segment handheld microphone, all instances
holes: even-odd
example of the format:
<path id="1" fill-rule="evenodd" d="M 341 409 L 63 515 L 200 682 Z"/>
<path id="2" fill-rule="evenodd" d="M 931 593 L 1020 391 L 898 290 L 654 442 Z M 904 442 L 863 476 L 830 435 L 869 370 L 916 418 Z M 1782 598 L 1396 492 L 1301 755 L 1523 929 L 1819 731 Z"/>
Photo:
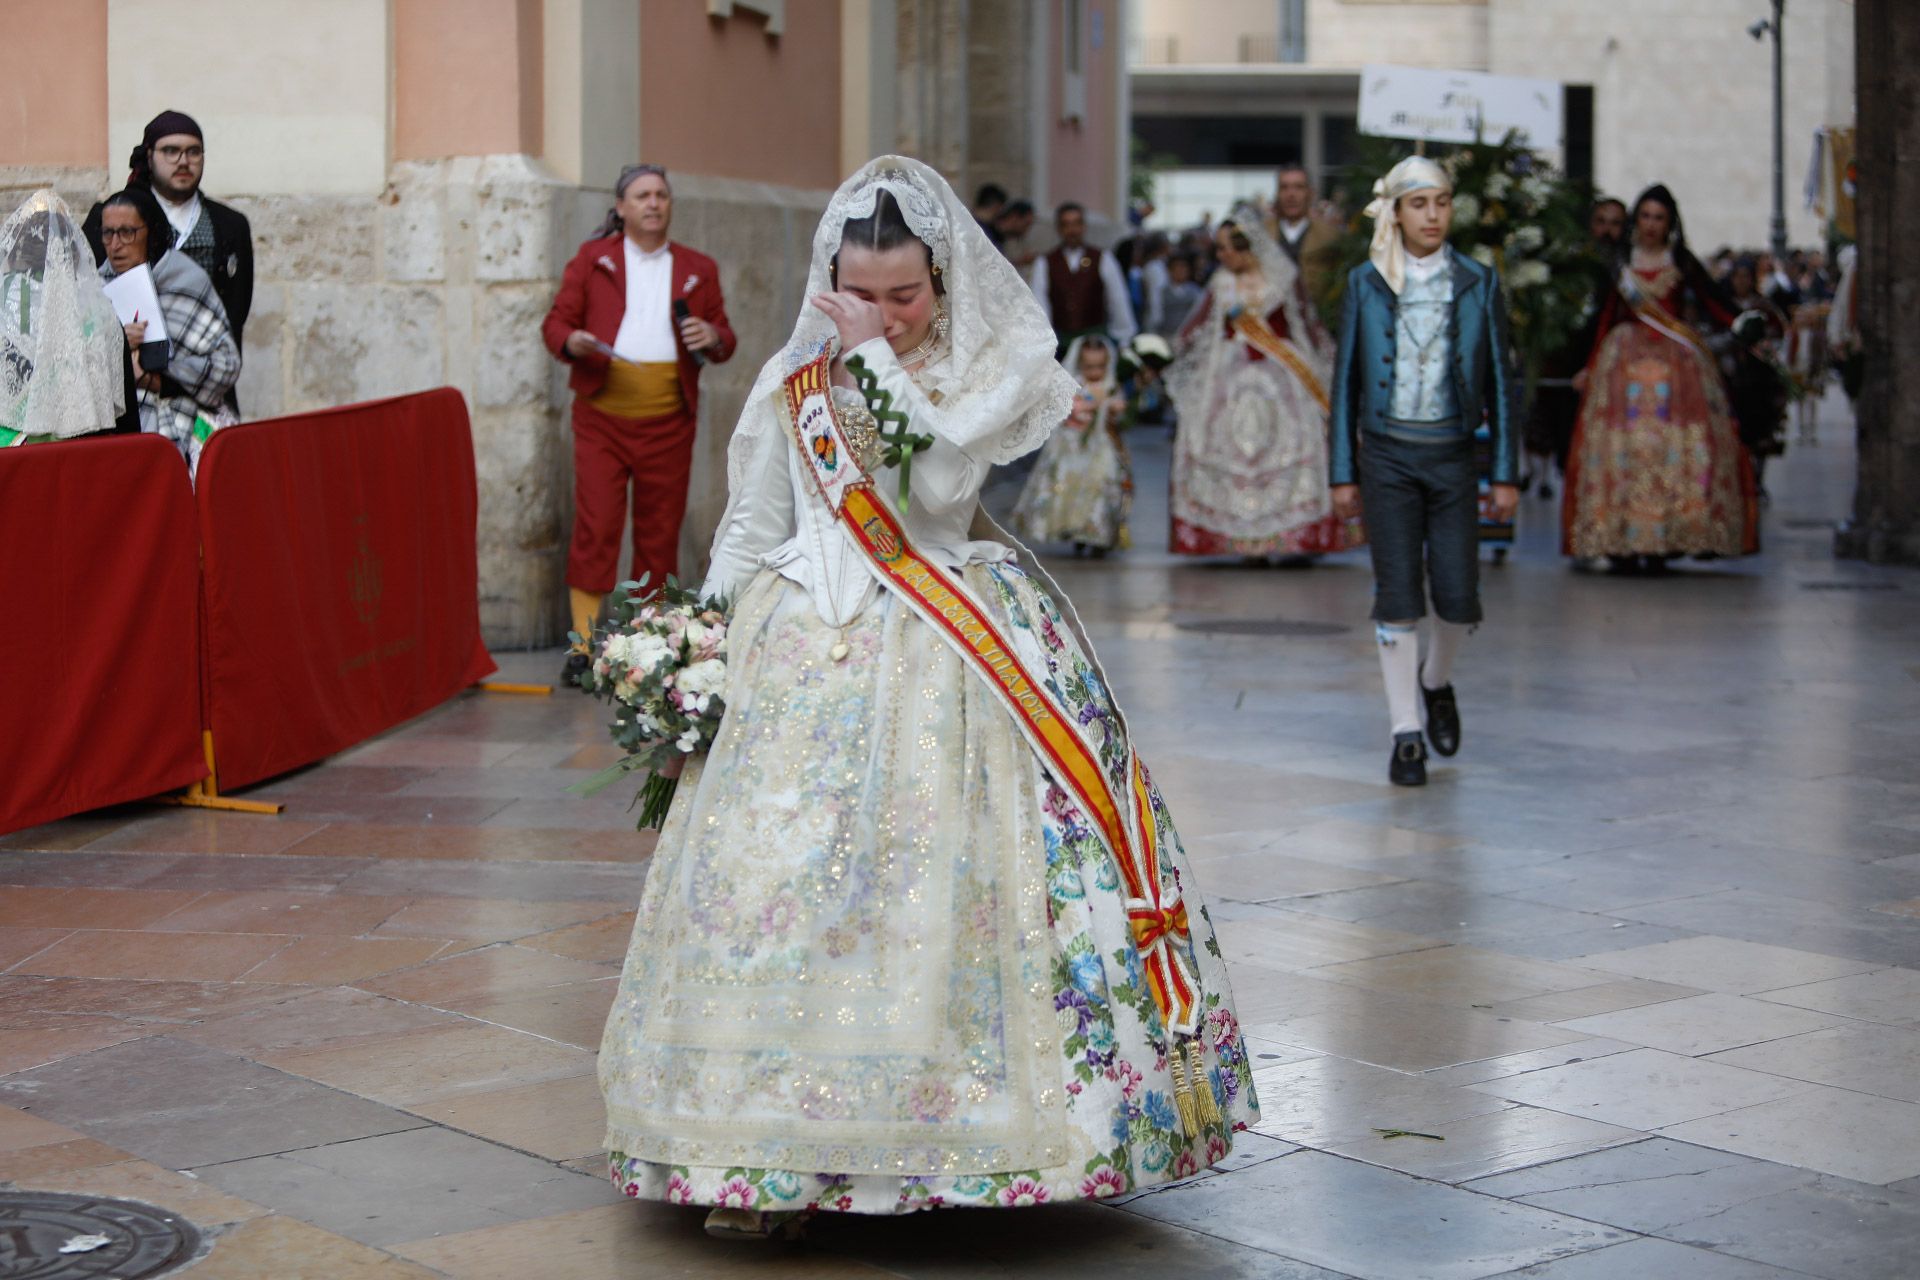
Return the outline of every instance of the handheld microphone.
<path id="1" fill-rule="evenodd" d="M 681 322 L 692 317 L 686 298 L 674 298 L 671 303 L 671 309 L 677 335 Z M 696 364 L 703 366 L 707 361 L 704 351 L 689 350 L 689 355 Z"/>

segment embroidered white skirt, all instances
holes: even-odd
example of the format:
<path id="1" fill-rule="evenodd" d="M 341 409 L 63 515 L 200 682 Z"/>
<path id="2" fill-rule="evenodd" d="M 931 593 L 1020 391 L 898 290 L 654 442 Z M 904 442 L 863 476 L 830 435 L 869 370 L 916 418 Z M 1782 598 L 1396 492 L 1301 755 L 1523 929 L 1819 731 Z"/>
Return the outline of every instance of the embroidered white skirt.
<path id="1" fill-rule="evenodd" d="M 1227 1154 L 1233 1132 L 1257 1119 L 1250 1070 L 1213 932 L 1163 804 L 1153 795 L 1162 853 L 1189 906 L 1209 1081 L 1226 1121 L 1190 1138 L 1176 1119 L 1166 1033 L 1133 947 L 1116 867 L 1074 802 L 1051 782 L 1006 709 L 933 630 L 887 593 L 844 630 L 845 661 L 827 656 L 843 634 L 820 620 L 804 590 L 764 570 L 738 602 L 731 629 L 727 716 L 708 759 L 688 769 L 654 856 L 600 1058 L 612 1179 L 630 1196 L 739 1207 L 893 1213 L 943 1205 L 1012 1205 L 1111 1195 L 1196 1172 Z M 1012 562 L 968 567 L 965 579 L 1002 628 L 1039 647 L 1055 698 L 1124 760 L 1119 724 L 1099 679 L 1048 595 Z"/>

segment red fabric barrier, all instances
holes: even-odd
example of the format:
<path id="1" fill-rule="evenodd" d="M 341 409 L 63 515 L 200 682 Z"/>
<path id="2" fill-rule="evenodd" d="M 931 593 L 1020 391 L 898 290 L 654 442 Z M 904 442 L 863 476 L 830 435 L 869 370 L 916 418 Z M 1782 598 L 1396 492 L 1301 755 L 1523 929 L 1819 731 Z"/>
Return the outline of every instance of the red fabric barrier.
<path id="1" fill-rule="evenodd" d="M 158 437 L 137 435 L 0 449 L 0 596 L 7 608 L 6 668 L 0 683 L 0 833 L 178 788 L 207 776 L 202 748 L 195 513 L 185 466 L 175 447 Z"/>
<path id="2" fill-rule="evenodd" d="M 476 482 L 468 416 L 459 392 L 442 390 L 227 428 L 208 440 L 196 480 L 202 539 L 209 719 L 214 736 L 218 785 L 225 791 L 322 759 L 434 707 L 495 669 L 479 635 L 476 552 Z"/>

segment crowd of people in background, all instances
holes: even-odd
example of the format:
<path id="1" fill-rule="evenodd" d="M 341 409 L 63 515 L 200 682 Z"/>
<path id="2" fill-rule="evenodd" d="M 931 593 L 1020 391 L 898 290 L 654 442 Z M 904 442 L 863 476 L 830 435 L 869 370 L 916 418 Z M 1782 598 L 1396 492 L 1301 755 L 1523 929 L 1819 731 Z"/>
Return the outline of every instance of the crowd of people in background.
<path id="1" fill-rule="evenodd" d="M 1674 196 L 1658 185 L 1633 202 L 1597 197 L 1589 226 L 1591 290 L 1584 326 L 1540 367 L 1530 403 L 1516 406 L 1525 435 L 1523 490 L 1562 501 L 1563 547 L 1576 567 L 1660 573 L 1676 558 L 1742 555 L 1757 549 L 1757 511 L 1767 500 L 1766 465 L 1789 445 L 1817 445 L 1821 396 L 1837 375 L 1850 394 L 1858 388 L 1847 248 L 1832 261 L 1819 249 L 1797 249 L 1779 258 L 1765 250 L 1721 247 L 1703 261 L 1688 249 Z M 1271 199 L 1176 229 L 1146 228 L 1146 205 L 1108 250 L 1091 245 L 1083 207 L 1072 201 L 1057 207 L 1051 248 L 1028 242 L 1034 208 L 993 186 L 983 188 L 974 212 L 996 244 L 1026 272 L 1065 349 L 1078 338 L 1105 339 L 1129 410 L 1101 420 L 1175 428 L 1171 544 L 1176 551 L 1296 563 L 1364 541 L 1359 522 L 1341 522 L 1319 490 L 1275 479 L 1325 467 L 1325 412 L 1302 412 L 1288 362 L 1265 358 L 1274 338 L 1309 367 L 1330 347 L 1315 305 L 1328 295 L 1348 212 L 1319 197 L 1304 166 L 1281 166 Z M 1656 457 L 1647 432 L 1643 459 L 1627 461 L 1602 423 L 1668 419 L 1678 406 L 1686 418 L 1666 455 L 1709 477 L 1713 513 L 1676 514 L 1697 487 Z M 1612 387 L 1599 374 L 1619 371 L 1622 343 L 1664 363 L 1670 382 L 1631 377 Z M 1241 518 L 1193 515 L 1203 479 L 1240 506 Z M 1022 532 L 1099 554 L 1125 544 L 1057 535 L 1029 520 Z M 1481 544 L 1501 559 L 1512 532 L 1483 524 Z M 1140 337 L 1165 342 L 1166 359 L 1149 359 L 1135 348 Z M 1624 402 L 1663 387 L 1661 403 Z M 1691 344 L 1691 353 L 1675 366 L 1673 341 Z M 1580 441 L 1591 455 L 1581 491 Z M 1125 449 L 1099 450 L 1121 467 Z"/>

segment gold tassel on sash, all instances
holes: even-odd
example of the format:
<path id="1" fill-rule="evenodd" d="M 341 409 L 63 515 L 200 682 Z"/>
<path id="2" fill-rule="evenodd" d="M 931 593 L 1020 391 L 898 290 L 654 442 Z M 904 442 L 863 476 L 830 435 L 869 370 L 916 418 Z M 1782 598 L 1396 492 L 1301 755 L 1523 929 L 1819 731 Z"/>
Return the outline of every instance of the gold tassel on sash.
<path id="1" fill-rule="evenodd" d="M 1197 1102 L 1194 1089 L 1189 1079 L 1186 1057 L 1180 1045 L 1174 1043 L 1169 1052 L 1169 1064 L 1174 1087 L 1174 1100 L 1182 1132 L 1190 1138 L 1198 1138 L 1202 1132 L 1197 1111 Z"/>
<path id="2" fill-rule="evenodd" d="M 1204 1047 L 1201 1039 L 1197 1037 L 1188 1042 L 1191 1083 L 1196 1096 L 1198 1118 L 1201 1124 L 1217 1126 L 1223 1123 L 1223 1116 L 1218 1104 L 1204 1058 Z"/>

